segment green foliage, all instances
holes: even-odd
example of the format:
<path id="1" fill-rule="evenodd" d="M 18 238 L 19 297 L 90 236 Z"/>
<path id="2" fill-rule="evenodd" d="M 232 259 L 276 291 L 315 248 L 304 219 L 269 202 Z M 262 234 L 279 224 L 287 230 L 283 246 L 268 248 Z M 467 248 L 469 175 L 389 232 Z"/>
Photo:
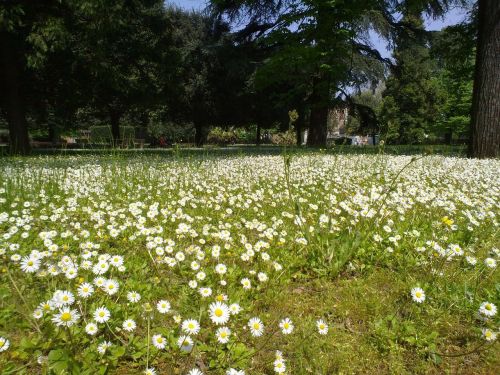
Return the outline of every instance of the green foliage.
<path id="1" fill-rule="evenodd" d="M 391 75 L 386 83 L 386 89 L 384 93 L 384 101 L 381 115 L 384 126 L 382 133 L 389 142 L 395 141 L 399 143 L 422 143 L 429 138 L 433 130 L 434 123 L 440 112 L 440 108 L 445 100 L 441 94 L 437 80 L 432 77 L 433 64 L 425 38 L 421 35 L 423 22 L 420 13 L 409 13 L 404 16 L 403 21 L 410 23 L 415 27 L 416 31 L 405 31 L 398 34 L 394 55 L 396 63 Z"/>
<path id="2" fill-rule="evenodd" d="M 91 126 L 90 129 L 90 142 L 93 143 L 100 144 L 104 143 L 106 144 L 110 144 L 113 138 L 110 126 Z M 120 142 L 131 143 L 135 138 L 135 128 L 132 126 L 120 126 L 120 136 L 121 134 Z"/>
<path id="3" fill-rule="evenodd" d="M 237 143 L 240 138 L 237 136 L 239 135 L 236 129 L 232 127 L 228 129 L 224 129 L 220 127 L 213 127 L 210 131 L 206 140 L 210 143 L 220 145 L 224 145 L 233 144 Z"/>

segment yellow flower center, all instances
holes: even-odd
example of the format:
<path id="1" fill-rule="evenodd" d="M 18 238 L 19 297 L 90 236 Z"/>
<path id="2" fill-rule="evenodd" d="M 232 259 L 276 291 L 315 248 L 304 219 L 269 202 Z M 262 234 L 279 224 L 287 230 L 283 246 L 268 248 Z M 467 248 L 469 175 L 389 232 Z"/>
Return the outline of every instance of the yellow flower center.
<path id="1" fill-rule="evenodd" d="M 104 317 L 105 315 L 104 311 L 101 311 L 99 314 L 100 317 Z"/>
<path id="2" fill-rule="evenodd" d="M 492 306 L 490 304 L 486 304 L 485 307 L 486 310 L 491 310 L 492 308 Z"/>
<path id="3" fill-rule="evenodd" d="M 28 266 L 32 266 L 33 265 L 33 261 L 28 261 L 27 265 L 28 263 Z"/>
<path id="4" fill-rule="evenodd" d="M 260 329 L 260 324 L 258 323 L 254 323 L 253 326 L 254 329 L 256 330 Z"/>
<path id="5" fill-rule="evenodd" d="M 222 309 L 218 308 L 217 308 L 214 313 L 216 315 L 214 316 L 220 317 L 224 314 L 223 313 Z"/>
<path id="6" fill-rule="evenodd" d="M 416 292 L 415 294 L 417 298 L 420 298 L 421 296 L 421 292 Z"/>
<path id="7" fill-rule="evenodd" d="M 72 316 L 71 317 L 71 313 L 67 312 L 65 312 L 61 314 L 61 320 L 65 322 L 70 321 Z"/>
<path id="8" fill-rule="evenodd" d="M 194 329 L 194 324 L 192 323 L 191 322 L 188 326 L 189 329 Z"/>
<path id="9" fill-rule="evenodd" d="M 289 328 L 289 323 L 284 323 L 284 328 L 287 329 Z"/>

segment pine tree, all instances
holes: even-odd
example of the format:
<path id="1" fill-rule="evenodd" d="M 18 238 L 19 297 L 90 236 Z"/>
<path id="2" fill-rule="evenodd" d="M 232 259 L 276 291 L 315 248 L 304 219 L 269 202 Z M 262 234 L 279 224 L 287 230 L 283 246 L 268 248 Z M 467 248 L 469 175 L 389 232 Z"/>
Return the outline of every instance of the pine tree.
<path id="1" fill-rule="evenodd" d="M 414 9 L 407 7 L 402 21 L 413 27 L 399 30 L 396 40 L 394 55 L 396 63 L 386 83 L 387 87 L 384 93 L 384 101 L 381 114 L 383 126 L 383 132 L 389 142 L 404 143 L 421 143 L 429 136 L 439 112 L 443 99 L 440 93 L 438 82 L 432 76 L 432 64 L 420 9 Z"/>

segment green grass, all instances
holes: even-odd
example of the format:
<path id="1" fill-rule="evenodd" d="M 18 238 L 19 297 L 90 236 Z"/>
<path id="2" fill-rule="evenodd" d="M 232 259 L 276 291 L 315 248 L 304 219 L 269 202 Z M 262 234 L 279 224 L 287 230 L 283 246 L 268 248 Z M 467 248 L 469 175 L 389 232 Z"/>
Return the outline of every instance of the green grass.
<path id="1" fill-rule="evenodd" d="M 241 148 L 221 156 L 223 150 L 163 152 L 153 155 L 117 151 L 111 155 L 45 156 L 1 159 L 0 170 L 0 336 L 10 340 L 10 349 L 0 352 L 2 374 L 46 373 L 137 374 L 152 366 L 161 374 L 184 374 L 196 367 L 206 374 L 224 374 L 229 367 L 245 370 L 247 374 L 272 374 L 276 350 L 282 351 L 289 374 L 442 374 L 495 374 L 500 367 L 497 341 L 486 341 L 481 329 L 498 332 L 498 314 L 485 320 L 477 312 L 484 301 L 500 306 L 499 268 L 486 266 L 485 259 L 499 260 L 498 216 L 500 199 L 500 161 L 481 161 L 431 155 L 393 156 L 378 152 L 372 155 L 339 154 L 338 150 L 314 151 L 272 149 L 269 154 L 243 153 Z M 99 255 L 123 256 L 125 271 L 112 266 L 103 276 L 119 282 L 119 293 L 110 295 L 98 288 L 88 300 L 78 296 L 77 289 L 81 282 L 91 282 L 98 276 L 84 266 L 84 249 L 90 242 L 97 253 L 88 259 L 95 265 Z M 59 313 L 57 308 L 36 319 L 31 316 L 39 304 L 52 298 L 56 290 L 72 291 L 77 300 L 71 306 L 82 316 L 72 327 L 59 327 L 51 320 Z M 232 331 L 228 345 L 218 343 L 214 335 L 218 327 L 209 318 L 208 308 L 218 294 L 227 295 L 227 304 L 238 302 L 243 310 L 225 323 Z M 180 351 L 176 341 L 183 332 L 175 318 L 200 320 L 201 332 L 191 335 L 195 347 L 188 353 Z M 94 337 L 85 333 L 85 324 L 93 319 L 93 311 L 102 305 L 110 310 L 111 318 Z M 38 273 L 25 273 L 13 255 L 35 257 L 34 249 L 44 252 Z M 266 327 L 261 337 L 251 336 L 247 324 L 251 317 L 259 317 Z M 150 336 L 160 334 L 169 342 L 166 350 L 154 349 Z M 284 335 L 277 324 L 286 317 L 296 326 L 291 335 Z M 421 303 L 413 302 L 410 290 L 421 286 L 427 298 Z M 170 301 L 171 312 L 160 315 L 155 306 L 161 298 Z M 76 278 L 70 279 L 62 271 L 72 263 L 79 265 Z M 131 318 L 138 324 L 131 334 L 121 328 L 122 321 Z M 315 324 L 321 318 L 329 325 L 328 335 L 320 335 Z M 128 302 L 126 293 L 137 290 L 143 298 L 137 303 Z M 212 288 L 212 296 L 203 299 L 196 289 L 201 286 Z M 103 355 L 96 348 L 105 340 L 114 343 Z M 59 263 L 59 275 L 40 273 Z M 215 265 L 222 263 L 228 268 L 224 275 L 216 274 Z M 250 278 L 251 290 L 242 289 L 241 279 Z M 213 246 L 220 246 L 220 255 L 214 257 Z M 178 257 L 175 265 L 169 266 L 169 257 Z M 269 278 L 265 281 L 258 280 L 260 271 Z M 206 278 L 196 278 L 201 269 Z M 197 279 L 197 288 L 187 285 Z"/>
<path id="2" fill-rule="evenodd" d="M 212 146 L 208 145 L 201 148 L 179 145 L 180 146 L 167 148 L 121 149 L 104 148 L 64 149 L 33 149 L 33 156 L 81 156 L 136 157 L 141 155 L 170 157 L 168 156 L 187 156 L 210 157 L 216 155 L 220 156 L 265 155 L 281 155 L 285 151 L 290 154 L 299 154 L 316 153 L 319 149 L 308 147 L 265 145 L 258 146 L 252 145 L 232 145 L 225 147 Z M 431 154 L 450 156 L 466 156 L 467 147 L 464 145 L 387 145 L 383 147 L 379 146 L 359 146 L 337 145 L 320 150 L 324 154 L 379 154 L 382 150 L 385 154 L 396 155 L 408 155 Z"/>

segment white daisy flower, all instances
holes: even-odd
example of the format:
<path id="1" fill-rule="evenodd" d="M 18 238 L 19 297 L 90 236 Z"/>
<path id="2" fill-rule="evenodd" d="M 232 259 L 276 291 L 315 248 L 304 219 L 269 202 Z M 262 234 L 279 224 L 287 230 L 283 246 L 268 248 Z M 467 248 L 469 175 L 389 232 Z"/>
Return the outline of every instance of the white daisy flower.
<path id="1" fill-rule="evenodd" d="M 127 319 L 122 323 L 122 327 L 124 331 L 130 332 L 134 331 L 136 327 L 136 325 L 135 321 L 131 319 Z"/>
<path id="2" fill-rule="evenodd" d="M 193 341 L 190 336 L 186 335 L 183 335 L 179 337 L 177 341 L 177 344 L 182 351 L 186 352 L 190 352 L 192 349 L 194 344 Z"/>
<path id="3" fill-rule="evenodd" d="M 321 319 L 317 321 L 316 324 L 318 331 L 318 333 L 322 335 L 326 335 L 328 332 L 328 325 Z"/>
<path id="4" fill-rule="evenodd" d="M 230 313 L 229 308 L 225 303 L 217 302 L 210 304 L 209 309 L 209 314 L 210 318 L 215 324 L 220 325 L 227 323 L 230 317 Z"/>
<path id="5" fill-rule="evenodd" d="M 294 326 L 292 322 L 289 318 L 285 318 L 279 323 L 279 327 L 281 328 L 283 334 L 290 334 L 294 330 Z"/>
<path id="6" fill-rule="evenodd" d="M 112 345 L 112 343 L 108 341 L 104 341 L 98 345 L 97 349 L 98 353 L 103 354 L 105 354 L 108 348 L 109 349 Z"/>
<path id="7" fill-rule="evenodd" d="M 496 260 L 492 258 L 486 258 L 484 262 L 484 263 L 486 266 L 486 267 L 494 269 L 495 267 L 496 269 L 497 264 Z"/>
<path id="8" fill-rule="evenodd" d="M 217 266 L 216 264 L 215 271 L 216 273 L 222 275 L 226 273 L 227 272 L 227 268 L 226 265 L 222 264 L 218 264 Z"/>
<path id="9" fill-rule="evenodd" d="M 58 313 L 53 316 L 52 321 L 58 326 L 62 326 L 69 327 L 73 325 L 79 320 L 80 316 L 80 314 L 74 308 L 73 310 L 68 307 L 63 307 L 65 308 L 60 309 Z"/>
<path id="10" fill-rule="evenodd" d="M 103 288 L 106 293 L 110 295 L 113 295 L 117 293 L 119 289 L 119 283 L 115 280 L 109 279 L 111 280 L 107 280 Z"/>
<path id="11" fill-rule="evenodd" d="M 54 295 L 53 300 L 57 307 L 59 307 L 68 306 L 73 304 L 75 300 L 74 294 L 68 291 L 63 291 L 59 290 L 54 293 Z"/>
<path id="12" fill-rule="evenodd" d="M 491 317 L 496 315 L 497 311 L 497 307 L 492 303 L 486 301 L 481 304 L 479 309 L 479 313 L 487 317 Z"/>
<path id="13" fill-rule="evenodd" d="M 10 346 L 10 341 L 7 339 L 3 337 L 0 337 L 0 352 L 6 351 Z"/>
<path id="14" fill-rule="evenodd" d="M 420 303 L 424 302 L 426 297 L 424 290 L 418 287 L 416 287 L 411 289 L 411 295 L 414 302 Z"/>
<path id="15" fill-rule="evenodd" d="M 258 317 L 254 317 L 249 320 L 248 325 L 250 329 L 251 334 L 255 337 L 261 337 L 264 331 L 264 326 L 262 322 Z"/>
<path id="16" fill-rule="evenodd" d="M 80 285 L 77 290 L 79 297 L 83 298 L 87 298 L 91 296 L 94 292 L 94 287 L 90 284 L 85 282 Z"/>
<path id="17" fill-rule="evenodd" d="M 183 322 L 181 327 L 184 332 L 188 334 L 196 335 L 200 330 L 200 327 L 199 322 L 193 319 L 188 319 Z"/>
<path id="18" fill-rule="evenodd" d="M 37 271 L 40 267 L 40 261 L 39 259 L 28 256 L 26 256 L 21 260 L 20 265 L 22 271 L 26 273 L 33 273 Z"/>
<path id="19" fill-rule="evenodd" d="M 94 335 L 98 332 L 98 328 L 96 324 L 92 322 L 90 322 L 86 325 L 85 329 L 86 333 L 90 335 Z"/>
<path id="20" fill-rule="evenodd" d="M 229 342 L 229 338 L 231 334 L 231 330 L 227 327 L 221 327 L 217 329 L 216 333 L 216 337 L 219 343 L 225 344 L 225 343 Z"/>
<path id="21" fill-rule="evenodd" d="M 100 323 L 104 323 L 108 321 L 109 320 L 111 316 L 110 312 L 106 307 L 102 306 L 102 307 L 97 308 L 94 312 L 93 316 L 96 322 Z"/>
<path id="22" fill-rule="evenodd" d="M 152 336 L 152 342 L 155 347 L 160 350 L 165 348 L 167 344 L 167 340 L 161 335 L 159 334 Z"/>
<path id="23" fill-rule="evenodd" d="M 234 303 L 230 305 L 229 308 L 231 315 L 237 315 L 241 310 L 240 304 Z"/>
<path id="24" fill-rule="evenodd" d="M 497 333 L 496 333 L 491 330 L 487 328 L 483 328 L 482 331 L 482 337 L 487 341 L 491 342 L 495 341 L 497 337 Z"/>
<path id="25" fill-rule="evenodd" d="M 138 292 L 134 291 L 131 291 L 127 293 L 127 300 L 131 303 L 136 303 L 140 301 L 141 300 L 141 296 Z"/>
<path id="26" fill-rule="evenodd" d="M 241 283 L 243 287 L 243 289 L 246 289 L 247 290 L 251 288 L 251 283 L 250 279 L 246 278 L 243 278 L 241 281 Z"/>
<path id="27" fill-rule="evenodd" d="M 274 371 L 277 373 L 284 373 L 286 370 L 286 366 L 284 360 L 275 360 L 274 363 Z"/>
<path id="28" fill-rule="evenodd" d="M 169 302 L 165 300 L 160 300 L 157 304 L 157 310 L 162 314 L 164 314 L 171 310 L 170 309 L 171 307 Z"/>
<path id="29" fill-rule="evenodd" d="M 212 289 L 208 287 L 203 287 L 199 289 L 199 291 L 200 295 L 205 298 L 209 297 L 212 293 Z"/>

